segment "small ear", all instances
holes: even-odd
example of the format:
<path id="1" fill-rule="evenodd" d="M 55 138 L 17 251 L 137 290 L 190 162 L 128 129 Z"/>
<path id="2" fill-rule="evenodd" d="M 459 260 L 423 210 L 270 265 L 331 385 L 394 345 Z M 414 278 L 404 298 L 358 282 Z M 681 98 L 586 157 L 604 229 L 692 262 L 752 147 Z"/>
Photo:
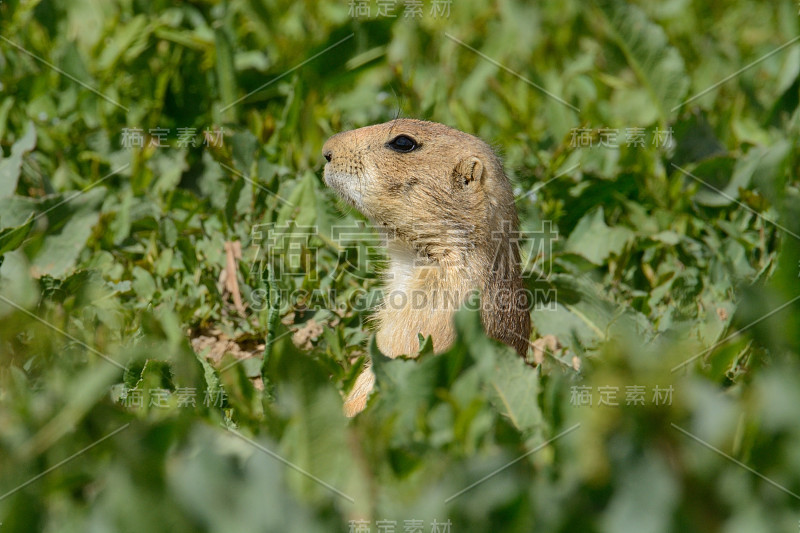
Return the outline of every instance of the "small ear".
<path id="1" fill-rule="evenodd" d="M 479 158 L 472 156 L 463 159 L 459 161 L 454 169 L 452 174 L 454 185 L 460 188 L 464 188 L 473 183 L 481 183 L 484 172 L 484 167 Z"/>

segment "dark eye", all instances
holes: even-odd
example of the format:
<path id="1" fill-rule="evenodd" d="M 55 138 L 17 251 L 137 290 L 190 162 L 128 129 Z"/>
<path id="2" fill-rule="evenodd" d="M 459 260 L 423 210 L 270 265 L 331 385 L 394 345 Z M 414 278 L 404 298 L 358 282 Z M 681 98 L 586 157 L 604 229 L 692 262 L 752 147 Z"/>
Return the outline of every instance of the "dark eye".
<path id="1" fill-rule="evenodd" d="M 387 146 L 393 150 L 405 153 L 410 152 L 417 148 L 418 144 L 411 138 L 405 135 L 400 135 L 395 138 L 387 143 Z"/>

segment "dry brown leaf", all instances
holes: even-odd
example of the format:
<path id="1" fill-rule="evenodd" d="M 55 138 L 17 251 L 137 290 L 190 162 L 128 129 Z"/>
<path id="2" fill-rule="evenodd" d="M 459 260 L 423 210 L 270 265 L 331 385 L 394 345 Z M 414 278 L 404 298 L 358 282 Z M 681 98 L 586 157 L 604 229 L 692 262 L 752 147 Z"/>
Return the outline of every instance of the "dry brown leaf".
<path id="1" fill-rule="evenodd" d="M 560 347 L 557 338 L 553 335 L 548 334 L 536 340 L 532 343 L 533 353 L 533 358 L 536 365 L 542 364 L 546 352 L 551 354 Z"/>
<path id="2" fill-rule="evenodd" d="M 305 350 L 310 350 L 313 346 L 312 342 L 318 339 L 323 332 L 323 327 L 313 319 L 310 319 L 292 335 L 292 342 L 299 348 Z"/>
<path id="3" fill-rule="evenodd" d="M 245 311 L 238 283 L 238 260 L 242 259 L 241 244 L 239 241 L 226 241 L 224 245 L 226 256 L 226 265 L 220 275 L 220 282 L 224 284 L 224 292 L 231 294 L 235 309 L 241 317 L 245 317 Z"/>

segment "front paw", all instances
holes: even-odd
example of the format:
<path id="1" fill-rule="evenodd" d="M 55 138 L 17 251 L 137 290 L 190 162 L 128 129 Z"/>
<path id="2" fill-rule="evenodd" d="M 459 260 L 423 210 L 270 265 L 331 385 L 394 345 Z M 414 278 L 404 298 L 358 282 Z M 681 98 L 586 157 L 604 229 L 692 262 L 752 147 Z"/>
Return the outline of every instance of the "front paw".
<path id="1" fill-rule="evenodd" d="M 369 365 L 358 377 L 350 393 L 344 403 L 344 412 L 347 417 L 352 417 L 361 412 L 366 406 L 369 395 L 374 387 L 375 376 Z"/>

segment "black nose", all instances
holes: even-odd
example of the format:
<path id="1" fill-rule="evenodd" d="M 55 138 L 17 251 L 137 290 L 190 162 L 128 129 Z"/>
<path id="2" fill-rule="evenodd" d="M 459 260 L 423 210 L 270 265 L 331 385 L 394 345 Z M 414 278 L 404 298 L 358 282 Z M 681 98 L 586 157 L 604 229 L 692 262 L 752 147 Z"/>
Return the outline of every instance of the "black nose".
<path id="1" fill-rule="evenodd" d="M 331 150 L 327 150 L 323 152 L 323 156 L 329 163 L 331 160 L 332 154 Z"/>

